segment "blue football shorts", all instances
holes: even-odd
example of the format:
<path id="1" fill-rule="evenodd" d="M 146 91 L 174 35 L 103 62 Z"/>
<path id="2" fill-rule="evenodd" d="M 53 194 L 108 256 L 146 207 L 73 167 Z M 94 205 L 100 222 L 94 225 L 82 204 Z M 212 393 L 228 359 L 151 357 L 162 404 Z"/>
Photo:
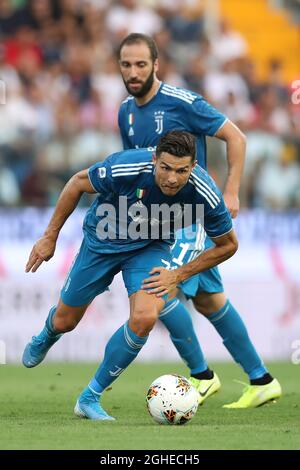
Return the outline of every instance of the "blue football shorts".
<path id="1" fill-rule="evenodd" d="M 213 242 L 205 233 L 204 229 L 200 227 L 196 236 L 198 240 L 191 238 L 191 231 L 186 232 L 182 231 L 176 232 L 176 241 L 172 248 L 172 269 L 179 267 L 195 259 L 202 252 L 214 246 Z M 224 289 L 218 267 L 216 266 L 212 268 L 195 275 L 178 285 L 188 300 L 195 297 L 201 292 L 214 293 L 224 292 Z M 192 226 L 191 230 L 195 230 L 195 226 Z"/>
<path id="2" fill-rule="evenodd" d="M 98 295 L 107 290 L 112 282 L 114 277 L 117 273 L 122 272 L 123 279 L 129 296 L 141 289 L 141 286 L 144 279 L 150 277 L 149 273 L 153 267 L 166 266 L 171 261 L 171 247 L 167 243 L 155 241 L 145 247 L 133 251 L 108 254 L 103 254 L 91 251 L 88 247 L 84 238 L 80 249 L 74 260 L 61 291 L 61 299 L 66 305 L 73 306 L 79 306 L 88 304 Z M 166 301 L 168 296 L 167 295 L 162 298 Z"/>

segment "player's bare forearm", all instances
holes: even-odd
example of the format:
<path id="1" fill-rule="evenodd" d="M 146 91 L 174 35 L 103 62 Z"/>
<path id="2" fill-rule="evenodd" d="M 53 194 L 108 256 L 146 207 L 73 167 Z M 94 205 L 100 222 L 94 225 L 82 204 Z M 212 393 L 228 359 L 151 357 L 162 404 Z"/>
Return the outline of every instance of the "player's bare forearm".
<path id="1" fill-rule="evenodd" d="M 83 193 L 93 193 L 95 192 L 90 183 L 88 176 L 88 170 L 84 170 L 74 175 L 69 181 L 68 181 L 60 195 L 53 214 L 44 235 L 56 240 L 63 225 L 75 209 Z"/>
<path id="2" fill-rule="evenodd" d="M 227 207 L 233 218 L 236 217 L 239 210 L 239 199 L 238 195 L 243 171 L 245 158 L 246 146 L 246 137 L 231 121 L 227 121 L 218 131 L 215 136 L 226 142 L 227 149 L 226 149 L 228 168 L 228 174 L 224 191 L 224 199 Z"/>
<path id="3" fill-rule="evenodd" d="M 236 251 L 238 247 L 238 243 L 234 231 L 232 230 L 227 234 L 213 239 L 216 246 L 204 252 L 193 261 L 177 269 L 169 271 L 162 267 L 154 267 L 150 273 L 152 276 L 143 281 L 142 289 L 146 289 L 149 294 L 155 294 L 159 297 L 168 294 L 180 283 L 196 274 L 197 274 L 213 267 L 230 258 Z"/>
<path id="4" fill-rule="evenodd" d="M 238 245 L 237 239 L 233 229 L 227 234 L 213 239 L 216 246 L 205 251 L 198 257 L 193 261 L 175 270 L 178 277 L 178 282 L 182 282 L 196 274 L 197 274 L 218 265 L 233 256 L 236 251 L 237 251 Z"/>
<path id="5" fill-rule="evenodd" d="M 57 239 L 60 231 L 66 221 L 76 207 L 81 197 L 84 192 L 91 193 L 95 192 L 89 181 L 87 170 L 83 170 L 72 177 L 65 186 L 59 198 L 50 221 L 42 237 L 37 241 L 33 247 L 28 260 L 25 271 L 28 272 L 30 271 L 35 272 L 44 261 L 48 261 L 54 255 Z"/>

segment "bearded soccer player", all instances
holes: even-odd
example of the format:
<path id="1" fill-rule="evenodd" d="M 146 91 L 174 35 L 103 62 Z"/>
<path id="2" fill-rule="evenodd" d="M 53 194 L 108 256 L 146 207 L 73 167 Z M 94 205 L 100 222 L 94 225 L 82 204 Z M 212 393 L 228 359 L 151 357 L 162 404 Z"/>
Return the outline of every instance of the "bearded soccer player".
<path id="1" fill-rule="evenodd" d="M 228 174 L 224 192 L 225 203 L 232 217 L 236 217 L 239 209 L 239 199 L 238 195 L 244 160 L 246 141 L 244 134 L 227 118 L 196 93 L 160 82 L 156 74 L 158 70 L 158 51 L 152 38 L 142 34 L 132 33 L 122 41 L 119 51 L 119 61 L 122 77 L 127 90 L 130 95 L 122 104 L 119 111 L 119 123 L 124 149 L 156 146 L 160 136 L 169 131 L 176 129 L 189 131 L 195 135 L 197 142 L 197 159 L 200 166 L 206 170 L 206 136 L 213 136 L 226 142 L 227 148 Z M 218 268 L 214 267 L 185 281 L 178 286 L 188 299 L 192 299 L 195 309 L 209 320 L 223 340 L 224 345 L 235 361 L 240 364 L 249 378 L 250 384 L 246 388 L 238 401 L 224 406 L 228 408 L 240 408 L 255 407 L 281 396 L 281 387 L 277 380 L 272 377 L 263 363 L 250 339 L 245 325 L 240 315 L 225 295 Z M 217 374 L 210 370 L 197 339 L 189 313 L 179 299 L 173 299 L 166 304 L 159 317 L 169 331 L 172 340 L 180 355 L 190 368 L 191 376 L 190 380 L 199 392 L 200 403 L 219 390 L 221 385 Z M 213 246 L 213 242 L 199 224 L 193 241 L 185 239 L 183 234 L 177 233 L 171 267 L 177 268 L 196 258 L 201 252 Z"/>
<path id="2" fill-rule="evenodd" d="M 234 254 L 237 248 L 237 242 L 232 226 L 232 221 L 221 194 L 208 174 L 196 164 L 196 145 L 194 136 L 186 132 L 173 131 L 163 136 L 159 143 L 155 154 L 149 149 L 128 150 L 114 154 L 102 162 L 73 176 L 62 191 L 53 215 L 43 237 L 34 245 L 25 270 L 35 272 L 43 262 L 48 260 L 54 255 L 57 238 L 62 227 L 77 205 L 83 193 L 99 193 L 88 211 L 83 224 L 84 238 L 79 252 L 63 287 L 58 305 L 51 308 L 42 332 L 28 343 L 23 354 L 23 364 L 29 368 L 36 366 L 42 361 L 53 344 L 65 333 L 75 328 L 93 299 L 107 289 L 116 274 L 121 271 L 128 293 L 130 305 L 130 316 L 128 321 L 116 331 L 107 344 L 103 360 L 94 377 L 78 398 L 74 411 L 76 415 L 95 420 L 110 420 L 114 419 L 104 411 L 99 401 L 102 393 L 132 362 L 146 342 L 169 293 L 180 283 L 192 276 L 227 259 Z M 201 218 L 199 207 L 204 209 L 204 227 L 215 243 L 214 247 L 204 252 L 195 260 L 175 270 L 168 270 L 163 266 L 171 261 L 171 247 L 177 222 L 183 222 L 187 228 Z"/>

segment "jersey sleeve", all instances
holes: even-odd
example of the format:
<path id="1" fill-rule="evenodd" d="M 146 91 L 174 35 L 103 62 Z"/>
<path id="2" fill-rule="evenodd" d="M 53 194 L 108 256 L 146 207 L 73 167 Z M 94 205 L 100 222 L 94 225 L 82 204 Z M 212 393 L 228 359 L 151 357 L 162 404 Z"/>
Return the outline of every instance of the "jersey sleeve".
<path id="1" fill-rule="evenodd" d="M 201 97 L 199 97 L 189 106 L 188 111 L 188 117 L 191 131 L 196 134 L 202 134 L 210 136 L 214 136 L 216 133 L 228 119 L 228 118 Z"/>
<path id="2" fill-rule="evenodd" d="M 222 195 L 221 194 L 221 199 L 218 205 L 214 208 L 205 208 L 204 215 L 204 226 L 207 234 L 212 238 L 216 238 L 226 234 L 232 230 L 233 226 L 231 217 L 229 212 L 225 205 Z"/>
<path id="3" fill-rule="evenodd" d="M 113 192 L 113 181 L 111 173 L 111 168 L 110 157 L 103 162 L 99 162 L 95 164 L 88 169 L 88 176 L 91 184 L 95 191 L 104 195 Z"/>
<path id="4" fill-rule="evenodd" d="M 123 149 L 126 150 L 132 148 L 131 144 L 126 132 L 125 127 L 125 117 L 124 106 L 121 106 L 119 110 L 118 117 L 118 123 L 121 137 L 122 141 Z"/>
<path id="5" fill-rule="evenodd" d="M 198 200 L 197 202 L 204 205 L 204 228 L 209 237 L 216 238 L 226 234 L 232 230 L 233 226 L 231 216 L 226 206 L 221 192 L 212 179 L 206 172 L 203 172 L 204 178 L 199 178 L 198 176 L 194 176 L 194 183 Z"/>

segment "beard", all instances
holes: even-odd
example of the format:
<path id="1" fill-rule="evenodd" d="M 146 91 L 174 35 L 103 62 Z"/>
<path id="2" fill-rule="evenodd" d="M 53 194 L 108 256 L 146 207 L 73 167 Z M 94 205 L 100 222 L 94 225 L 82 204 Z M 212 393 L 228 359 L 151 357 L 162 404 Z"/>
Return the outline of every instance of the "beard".
<path id="1" fill-rule="evenodd" d="M 152 69 L 148 77 L 144 83 L 141 83 L 143 82 L 137 80 L 132 82 L 128 81 L 126 82 L 122 76 L 123 80 L 123 81 L 126 88 L 129 94 L 137 98 L 141 98 L 145 96 L 151 89 L 153 85 L 154 81 L 154 67 L 152 67 Z M 130 88 L 130 83 L 139 83 L 142 85 L 140 89 L 135 91 Z"/>

